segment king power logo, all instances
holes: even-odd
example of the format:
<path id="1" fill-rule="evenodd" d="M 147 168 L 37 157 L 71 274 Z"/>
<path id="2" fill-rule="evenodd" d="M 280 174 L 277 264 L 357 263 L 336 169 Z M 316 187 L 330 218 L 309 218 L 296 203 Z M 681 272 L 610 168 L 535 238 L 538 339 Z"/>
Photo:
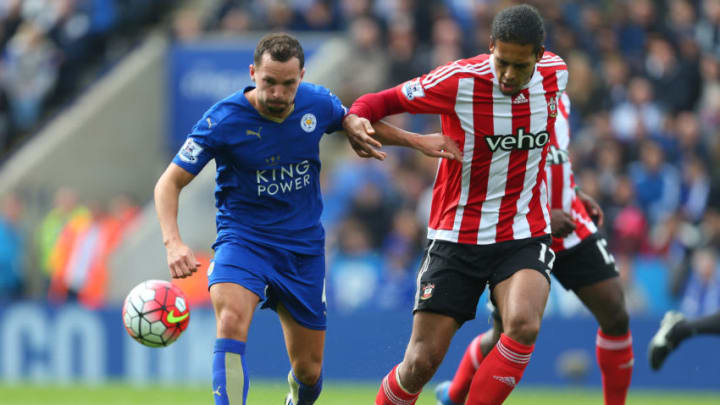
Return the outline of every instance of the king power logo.
<path id="1" fill-rule="evenodd" d="M 310 184 L 310 180 L 311 174 L 309 173 L 310 165 L 309 160 L 303 160 L 302 162 L 278 166 L 270 169 L 256 170 L 257 194 L 259 196 L 266 195 L 271 196 L 288 193 L 299 190 Z"/>
<path id="2" fill-rule="evenodd" d="M 518 128 L 515 134 L 487 136 L 486 135 L 485 140 L 490 150 L 494 152 L 501 150 L 509 151 L 517 149 L 522 150 L 529 150 L 543 147 L 549 142 L 550 136 L 547 131 L 542 131 L 535 134 L 528 132 L 526 132 L 524 128 Z"/>

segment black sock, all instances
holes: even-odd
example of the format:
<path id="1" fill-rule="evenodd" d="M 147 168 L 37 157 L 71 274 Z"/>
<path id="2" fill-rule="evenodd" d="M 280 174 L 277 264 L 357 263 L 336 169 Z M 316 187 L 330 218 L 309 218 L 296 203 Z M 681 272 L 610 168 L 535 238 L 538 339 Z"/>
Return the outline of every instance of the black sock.
<path id="1" fill-rule="evenodd" d="M 685 320 L 678 323 L 673 327 L 669 333 L 668 337 L 674 344 L 678 344 L 683 340 L 693 335 L 702 334 L 713 334 L 720 335 L 720 311 L 714 314 L 692 320 Z"/>

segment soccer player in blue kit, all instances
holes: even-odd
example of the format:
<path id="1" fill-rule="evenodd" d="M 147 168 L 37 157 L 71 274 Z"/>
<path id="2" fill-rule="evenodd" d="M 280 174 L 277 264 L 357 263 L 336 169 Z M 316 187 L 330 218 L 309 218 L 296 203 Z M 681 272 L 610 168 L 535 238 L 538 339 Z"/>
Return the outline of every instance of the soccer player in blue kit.
<path id="1" fill-rule="evenodd" d="M 216 405 L 245 405 L 249 381 L 244 359 L 249 326 L 257 304 L 274 309 L 279 316 L 291 365 L 288 381 L 291 387 L 284 404 L 300 405 L 313 404 L 319 395 L 322 385 L 322 363 L 326 324 L 324 234 L 320 219 L 322 204 L 319 181 L 319 142 L 323 134 L 341 130 L 346 110 L 338 98 L 321 86 L 301 82 L 304 74 L 304 57 L 301 44 L 289 34 L 276 33 L 263 36 L 255 50 L 250 75 L 255 84 L 233 94 L 211 107 L 197 123 L 155 187 L 155 202 L 172 278 L 190 277 L 199 267 L 191 249 L 181 240 L 177 222 L 179 193 L 211 159 L 215 159 L 217 168 L 215 195 L 217 238 L 213 246 L 215 256 L 208 270 L 209 288 L 217 325 L 213 359 L 213 394 Z M 411 147 L 431 156 L 455 159 L 462 155 L 450 139 L 439 134 L 420 136 L 383 123 L 374 126 L 378 139 L 384 143 Z M 362 157 L 368 157 L 369 145 L 351 145 Z M 386 154 L 377 151 L 371 155 L 382 160 Z"/>

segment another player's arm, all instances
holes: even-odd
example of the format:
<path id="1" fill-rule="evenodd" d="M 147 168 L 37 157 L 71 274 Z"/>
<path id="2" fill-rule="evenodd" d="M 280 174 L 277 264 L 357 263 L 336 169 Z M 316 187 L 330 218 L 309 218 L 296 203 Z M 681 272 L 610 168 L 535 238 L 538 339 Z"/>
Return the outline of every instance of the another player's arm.
<path id="1" fill-rule="evenodd" d="M 177 219 L 180 193 L 183 188 L 192 181 L 195 176 L 178 165 L 171 163 L 156 183 L 154 194 L 155 206 L 162 232 L 163 242 L 166 248 L 168 264 L 171 276 L 175 278 L 184 278 L 192 275 L 200 265 L 197 261 L 191 249 L 181 240 Z"/>
<path id="2" fill-rule="evenodd" d="M 415 149 L 431 157 L 439 157 L 449 159 L 462 160 L 462 154 L 458 147 L 452 139 L 439 133 L 426 135 L 422 135 L 401 129 L 381 120 L 371 124 L 368 119 L 353 114 L 349 114 L 342 123 L 347 132 L 364 133 L 370 136 L 374 139 L 385 145 L 403 146 Z M 372 157 L 361 148 L 357 148 L 353 143 L 354 148 L 358 154 L 363 157 Z"/>
<path id="3" fill-rule="evenodd" d="M 423 84 L 428 75 L 421 77 L 408 81 L 401 85 L 378 92 L 366 94 L 358 98 L 351 107 L 343 123 L 350 143 L 359 155 L 365 157 L 372 157 L 382 160 L 385 154 L 376 149 L 381 146 L 377 132 L 372 130 L 370 126 L 358 119 L 365 119 L 374 125 L 383 118 L 387 116 L 404 112 L 430 114 L 453 114 L 454 110 L 457 80 L 441 80 L 428 88 Z M 447 139 L 442 138 L 441 145 L 431 138 L 425 141 L 431 145 L 424 145 L 421 150 L 425 153 L 432 152 L 431 156 L 438 156 L 436 147 L 441 146 L 447 146 L 446 151 L 451 153 L 455 158 L 460 159 L 461 155 L 457 149 L 451 150 Z M 388 144 L 407 144 L 407 136 L 393 131 L 388 134 L 396 139 L 385 139 Z"/>

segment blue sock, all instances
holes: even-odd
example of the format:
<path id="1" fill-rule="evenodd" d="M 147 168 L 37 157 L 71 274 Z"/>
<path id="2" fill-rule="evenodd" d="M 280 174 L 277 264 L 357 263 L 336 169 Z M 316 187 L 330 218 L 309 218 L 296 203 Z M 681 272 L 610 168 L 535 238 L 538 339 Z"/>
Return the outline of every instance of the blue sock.
<path id="1" fill-rule="evenodd" d="M 312 405 L 316 401 L 319 396 L 322 389 L 322 372 L 320 375 L 317 382 L 313 386 L 309 386 L 304 384 L 298 380 L 293 371 L 291 369 L 290 375 L 293 381 L 290 381 L 291 388 L 291 392 L 294 391 L 293 388 L 297 387 L 297 403 L 293 403 L 293 405 Z"/>
<path id="2" fill-rule="evenodd" d="M 213 394 L 215 405 L 245 405 L 249 386 L 249 379 L 246 368 L 244 356 L 245 350 L 245 343 L 237 340 L 225 338 L 218 338 L 215 342 L 213 357 Z"/>

